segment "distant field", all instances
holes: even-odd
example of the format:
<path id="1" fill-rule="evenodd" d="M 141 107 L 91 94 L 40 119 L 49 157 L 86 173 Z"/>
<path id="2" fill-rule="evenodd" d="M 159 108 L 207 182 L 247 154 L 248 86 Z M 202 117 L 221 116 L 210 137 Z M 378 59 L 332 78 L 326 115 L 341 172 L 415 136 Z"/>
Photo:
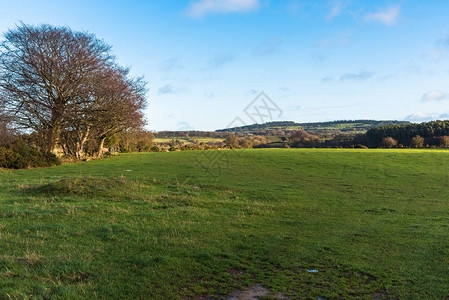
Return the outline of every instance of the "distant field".
<path id="1" fill-rule="evenodd" d="M 174 140 L 178 140 L 186 144 L 193 144 L 193 141 L 198 140 L 198 142 L 212 143 L 223 142 L 224 140 L 224 138 L 202 138 L 192 137 L 188 139 L 186 138 L 155 138 L 154 141 L 156 143 L 169 143 L 173 141 Z"/>
<path id="2" fill-rule="evenodd" d="M 269 149 L 248 150 L 190 151 L 162 153 L 123 154 L 112 158 L 43 169 L 0 171 L 0 298 L 135 298 L 180 299 L 225 296 L 236 290 L 243 290 L 255 284 L 261 284 L 275 296 L 283 295 L 293 298 L 443 298 L 449 296 L 449 177 L 449 152 L 437 150 Z"/>

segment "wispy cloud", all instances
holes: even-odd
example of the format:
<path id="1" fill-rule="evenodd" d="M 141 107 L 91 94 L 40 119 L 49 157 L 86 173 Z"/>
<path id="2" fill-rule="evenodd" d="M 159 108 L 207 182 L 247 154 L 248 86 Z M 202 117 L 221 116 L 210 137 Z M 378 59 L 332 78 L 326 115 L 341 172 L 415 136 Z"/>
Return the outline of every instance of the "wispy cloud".
<path id="1" fill-rule="evenodd" d="M 366 14 L 364 17 L 365 21 L 369 21 L 381 23 L 387 25 L 394 25 L 396 22 L 397 18 L 399 15 L 401 9 L 400 5 L 395 5 L 397 6 L 391 6 L 380 10 L 376 12 Z"/>
<path id="2" fill-rule="evenodd" d="M 213 69 L 217 69 L 222 67 L 225 65 L 230 63 L 234 61 L 235 58 L 233 54 L 231 53 L 220 53 L 222 54 L 218 54 L 209 61 L 209 67 Z"/>
<path id="3" fill-rule="evenodd" d="M 365 80 L 373 78 L 375 74 L 374 72 L 370 72 L 362 71 L 363 72 L 355 73 L 348 73 L 341 75 L 340 80 L 340 81 L 355 80 Z"/>
<path id="4" fill-rule="evenodd" d="M 252 54 L 255 56 L 260 56 L 271 55 L 277 52 L 282 44 L 282 40 L 278 38 L 270 38 L 272 39 L 267 39 L 263 41 L 259 44 L 253 49 Z"/>
<path id="5" fill-rule="evenodd" d="M 184 91 L 184 88 L 179 88 L 174 86 L 170 84 L 168 84 L 164 86 L 159 88 L 158 90 L 158 94 L 176 94 L 180 93 Z"/>
<path id="6" fill-rule="evenodd" d="M 333 19 L 342 13 L 343 9 L 347 6 L 347 3 L 344 2 L 340 0 L 341 1 L 336 1 L 332 8 L 330 12 L 327 16 L 326 18 L 329 20 L 331 20 Z"/>
<path id="7" fill-rule="evenodd" d="M 365 15 L 365 21 L 372 22 L 376 22 L 381 23 L 387 25 L 393 25 L 395 24 L 400 12 L 401 12 L 401 6 L 399 5 L 395 5 L 397 6 L 392 6 L 385 8 L 373 13 L 369 13 Z"/>
<path id="8" fill-rule="evenodd" d="M 207 15 L 214 14 L 244 13 L 247 12 L 256 11 L 260 5 L 259 0 L 199 0 L 191 2 L 187 9 L 187 15 L 194 18 L 200 18 Z"/>
<path id="9" fill-rule="evenodd" d="M 423 94 L 421 100 L 424 102 L 440 101 L 445 100 L 449 100 L 449 93 L 444 93 L 440 91 L 433 91 Z"/>
<path id="10" fill-rule="evenodd" d="M 331 77 L 325 77 L 321 79 L 322 84 L 323 83 L 326 83 L 331 81 L 334 79 Z"/>

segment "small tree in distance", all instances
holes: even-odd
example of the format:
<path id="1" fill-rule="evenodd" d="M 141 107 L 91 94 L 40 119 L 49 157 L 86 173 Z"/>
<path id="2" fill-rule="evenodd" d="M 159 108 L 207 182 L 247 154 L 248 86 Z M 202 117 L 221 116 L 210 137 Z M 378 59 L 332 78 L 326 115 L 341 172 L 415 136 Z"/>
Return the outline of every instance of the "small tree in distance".
<path id="1" fill-rule="evenodd" d="M 299 131 L 295 131 L 289 138 L 292 143 L 293 143 L 294 147 L 309 147 L 314 146 L 319 142 L 319 138 L 316 136 L 308 133 L 304 130 L 297 130 Z"/>
<path id="2" fill-rule="evenodd" d="M 227 137 L 226 138 L 225 142 L 228 147 L 232 149 L 240 147 L 239 146 L 239 139 L 236 135 L 232 133 Z"/>
<path id="3" fill-rule="evenodd" d="M 418 135 L 416 135 L 416 136 L 412 138 L 411 142 L 411 146 L 415 148 L 422 148 L 424 145 L 424 138 Z"/>
<path id="4" fill-rule="evenodd" d="M 441 136 L 440 143 L 440 147 L 448 148 L 449 146 L 449 136 L 443 136 L 442 138 Z"/>
<path id="5" fill-rule="evenodd" d="M 386 137 L 382 139 L 381 147 L 382 146 L 384 148 L 392 148 L 397 146 L 399 142 L 391 137 Z"/>

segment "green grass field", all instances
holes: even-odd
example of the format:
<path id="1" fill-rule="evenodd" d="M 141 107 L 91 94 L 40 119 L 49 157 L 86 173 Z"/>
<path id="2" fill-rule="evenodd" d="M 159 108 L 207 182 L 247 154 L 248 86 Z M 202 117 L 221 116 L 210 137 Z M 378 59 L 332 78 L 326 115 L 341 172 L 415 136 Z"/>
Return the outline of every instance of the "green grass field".
<path id="1" fill-rule="evenodd" d="M 256 150 L 192 151 L 165 153 L 125 154 L 106 159 L 49 168 L 0 172 L 0 299 L 17 298 L 143 298 L 174 299 L 224 297 L 235 290 L 242 290 L 255 284 L 261 284 L 271 291 L 272 297 L 281 294 L 293 298 L 441 298 L 449 296 L 449 151 L 407 150 L 278 149 Z"/>

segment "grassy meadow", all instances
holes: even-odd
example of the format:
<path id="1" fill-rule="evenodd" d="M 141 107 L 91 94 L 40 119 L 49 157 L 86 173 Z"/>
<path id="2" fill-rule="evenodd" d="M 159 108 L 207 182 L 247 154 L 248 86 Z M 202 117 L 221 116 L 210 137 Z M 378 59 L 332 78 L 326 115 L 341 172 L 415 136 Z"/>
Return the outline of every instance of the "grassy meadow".
<path id="1" fill-rule="evenodd" d="M 223 298 L 236 290 L 243 290 L 255 284 L 261 284 L 272 292 L 269 297 L 311 298 L 441 298 L 449 296 L 449 152 L 440 150 L 273 149 L 248 150 L 190 151 L 163 153 L 122 154 L 108 159 L 30 170 L 0 170 L 0 299 L 47 298 L 133 298 L 180 299 Z"/>

